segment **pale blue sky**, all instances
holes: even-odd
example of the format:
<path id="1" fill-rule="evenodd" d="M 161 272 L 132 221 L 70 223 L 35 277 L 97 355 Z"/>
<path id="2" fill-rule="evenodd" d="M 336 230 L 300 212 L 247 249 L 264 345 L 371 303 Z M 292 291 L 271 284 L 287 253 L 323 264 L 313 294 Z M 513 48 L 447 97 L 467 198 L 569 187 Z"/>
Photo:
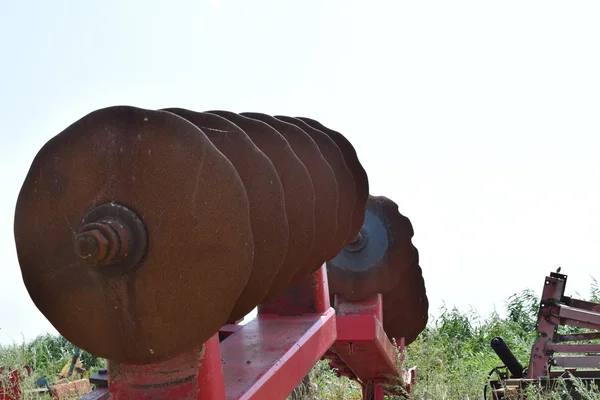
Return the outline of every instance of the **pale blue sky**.
<path id="1" fill-rule="evenodd" d="M 415 1 L 411 2 L 291 1 L 43 1 L 2 1 L 0 11 L 0 152 L 4 175 L 0 211 L 0 243 L 3 255 L 0 284 L 0 343 L 45 332 L 52 328 L 31 302 L 20 278 L 12 230 L 15 199 L 34 155 L 46 141 L 86 113 L 107 105 L 126 104 L 149 108 L 182 107 L 195 110 L 220 109 L 309 116 L 343 133 L 354 145 L 370 178 L 372 194 L 390 196 L 413 222 L 432 312 L 444 302 L 488 312 L 514 292 L 530 287 L 538 292 L 545 274 L 561 265 L 570 276 L 570 287 L 586 294 L 591 275 L 600 278 L 600 136 L 600 4 L 596 1 Z"/>

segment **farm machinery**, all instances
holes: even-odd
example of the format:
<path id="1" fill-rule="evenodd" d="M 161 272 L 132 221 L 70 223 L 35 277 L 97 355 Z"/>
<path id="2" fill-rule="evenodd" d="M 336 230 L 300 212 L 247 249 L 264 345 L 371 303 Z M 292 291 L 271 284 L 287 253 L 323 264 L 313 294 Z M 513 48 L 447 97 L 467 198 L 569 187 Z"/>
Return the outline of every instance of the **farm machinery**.
<path id="1" fill-rule="evenodd" d="M 383 399 L 389 377 L 403 377 L 402 395 L 410 398 L 416 370 L 406 370 L 398 360 L 427 324 L 428 302 L 411 224 L 390 198 L 369 195 L 368 178 L 352 145 L 343 135 L 312 119 L 221 111 L 195 112 L 179 108 L 152 110 L 116 105 L 89 113 L 47 142 L 34 158 L 17 200 L 14 229 L 17 252 L 24 282 L 34 304 L 66 339 L 84 351 L 106 359 L 108 367 L 89 378 L 96 388 L 83 399 L 285 399 L 319 360 L 326 359 L 337 372 L 361 383 L 365 399 Z M 239 322 L 255 307 L 258 315 L 245 325 Z"/>
<path id="2" fill-rule="evenodd" d="M 553 272 L 545 278 L 537 321 L 537 339 L 532 348 L 528 367 L 524 367 L 515 356 L 501 337 L 494 338 L 490 344 L 504 365 L 494 370 L 498 378 L 490 381 L 489 388 L 493 399 L 506 399 L 525 398 L 525 389 L 529 386 L 534 385 L 543 390 L 551 391 L 557 387 L 560 378 L 572 398 L 580 399 L 575 383 L 577 381 L 585 386 L 590 385 L 600 386 L 600 345 L 597 341 L 600 337 L 600 303 L 585 301 L 565 296 L 565 289 L 568 275 Z M 574 328 L 578 331 L 566 332 L 560 331 L 568 327 Z"/>

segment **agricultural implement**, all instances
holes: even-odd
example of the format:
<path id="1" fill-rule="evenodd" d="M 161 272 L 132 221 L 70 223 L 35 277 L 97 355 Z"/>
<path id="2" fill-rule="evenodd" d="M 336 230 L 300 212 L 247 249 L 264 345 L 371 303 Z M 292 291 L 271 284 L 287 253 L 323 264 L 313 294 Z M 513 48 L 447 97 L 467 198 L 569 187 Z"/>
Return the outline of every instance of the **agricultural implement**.
<path id="1" fill-rule="evenodd" d="M 415 370 L 405 371 L 398 362 L 405 346 L 414 340 L 427 324 L 428 303 L 411 224 L 390 198 L 370 196 L 367 176 L 351 144 L 343 135 L 311 119 L 220 111 L 198 112 L 177 108 L 150 110 L 123 106 L 101 109 L 88 114 L 51 139 L 36 155 L 20 192 L 15 213 L 15 241 L 24 283 L 35 305 L 67 340 L 88 353 L 107 359 L 108 367 L 89 379 L 97 388 L 84 399 L 285 399 L 319 360 L 326 359 L 339 373 L 361 382 L 364 399 L 382 399 L 387 378 L 403 376 L 406 395 L 410 398 Z M 245 325 L 238 322 L 257 306 L 258 316 Z M 391 344 L 399 343 L 400 355 Z"/>
<path id="2" fill-rule="evenodd" d="M 556 387 L 559 379 L 564 382 L 573 397 L 577 399 L 578 394 L 573 390 L 575 378 L 585 385 L 600 385 L 600 343 L 596 342 L 600 337 L 600 303 L 585 301 L 566 296 L 564 295 L 568 275 L 553 272 L 545 278 L 537 323 L 537 334 L 538 338 L 532 347 L 529 365 L 524 367 L 511 351 L 502 338 L 497 337 L 492 340 L 491 346 L 505 365 L 495 370 L 498 378 L 490 381 L 490 389 L 493 399 L 507 399 L 522 398 L 525 388 L 532 385 L 540 386 L 544 390 L 551 390 Z M 583 328 L 582 332 L 572 333 L 560 332 L 563 327 Z"/>
<path id="3" fill-rule="evenodd" d="M 18 369 L 14 369 L 0 366 L 0 400 L 19 400 L 22 395 L 21 383 L 26 376 L 30 376 L 32 372 L 31 367 L 26 365 Z"/>

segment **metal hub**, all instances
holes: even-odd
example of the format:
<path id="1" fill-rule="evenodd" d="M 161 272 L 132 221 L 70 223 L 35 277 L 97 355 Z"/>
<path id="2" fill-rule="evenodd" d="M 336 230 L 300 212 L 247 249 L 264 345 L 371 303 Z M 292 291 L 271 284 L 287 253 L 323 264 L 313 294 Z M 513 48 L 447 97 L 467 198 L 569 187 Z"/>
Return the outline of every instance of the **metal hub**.
<path id="1" fill-rule="evenodd" d="M 146 228 L 137 214 L 128 208 L 114 203 L 107 203 L 91 210 L 84 218 L 75 240 L 75 250 L 78 256 L 86 261 L 100 273 L 107 275 L 123 275 L 133 270 L 140 265 L 147 251 L 148 241 Z"/>

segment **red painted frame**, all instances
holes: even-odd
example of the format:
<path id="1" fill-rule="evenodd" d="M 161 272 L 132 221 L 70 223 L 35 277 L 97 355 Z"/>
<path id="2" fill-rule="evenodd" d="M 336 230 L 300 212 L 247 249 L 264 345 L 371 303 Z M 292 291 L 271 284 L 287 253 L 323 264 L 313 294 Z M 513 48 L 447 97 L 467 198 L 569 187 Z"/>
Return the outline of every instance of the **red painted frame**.
<path id="1" fill-rule="evenodd" d="M 575 326 L 592 329 L 600 330 L 600 304 L 571 298 L 564 295 L 567 279 L 566 275 L 551 273 L 545 280 L 540 305 L 537 330 L 539 338 L 532 348 L 528 373 L 528 379 L 535 379 L 550 376 L 550 365 L 566 368 L 597 368 L 600 364 L 600 356 L 589 355 L 577 356 L 555 356 L 556 353 L 568 354 L 585 353 L 600 353 L 600 344 L 560 344 L 561 342 L 578 341 L 588 339 L 596 339 L 600 336 L 600 332 L 592 332 L 583 334 L 567 335 L 559 335 L 556 331 L 557 326 Z"/>
<path id="2" fill-rule="evenodd" d="M 372 390 L 372 397 L 376 400 L 383 400 L 384 396 L 383 385 L 390 377 L 398 377 L 401 373 L 399 365 L 403 359 L 404 343 L 402 339 L 397 353 L 383 328 L 382 295 L 378 294 L 360 302 L 349 302 L 335 295 L 335 307 L 337 315 L 337 339 L 327 357 L 334 360 L 331 365 L 342 369 L 342 374 L 357 380 L 363 384 L 363 398 L 367 396 L 367 390 Z M 416 370 L 402 371 L 407 391 L 412 398 L 412 387 L 415 377 Z"/>
<path id="3" fill-rule="evenodd" d="M 382 327 L 381 294 L 358 304 L 336 299 L 337 316 L 330 303 L 325 265 L 314 274 L 293 286 L 275 299 L 259 306 L 257 317 L 245 325 L 230 324 L 225 326 L 205 344 L 189 352 L 162 363 L 141 366 L 129 365 L 113 361 L 108 362 L 108 388 L 96 390 L 81 400 L 118 399 L 160 399 L 233 400 L 285 399 L 321 358 L 335 358 L 341 371 L 360 381 L 364 388 L 364 395 L 376 400 L 383 400 L 383 383 L 389 374 L 397 376 L 400 372 L 396 364 L 396 354 Z M 404 373 L 410 391 L 415 372 Z"/>
<path id="4" fill-rule="evenodd" d="M 221 354 L 228 400 L 247 399 L 285 399 L 334 342 L 336 337 L 336 325 L 335 312 L 330 306 L 326 271 L 324 266 L 314 274 L 295 285 L 272 301 L 259 306 L 257 317 L 226 338 L 221 344 Z"/>

